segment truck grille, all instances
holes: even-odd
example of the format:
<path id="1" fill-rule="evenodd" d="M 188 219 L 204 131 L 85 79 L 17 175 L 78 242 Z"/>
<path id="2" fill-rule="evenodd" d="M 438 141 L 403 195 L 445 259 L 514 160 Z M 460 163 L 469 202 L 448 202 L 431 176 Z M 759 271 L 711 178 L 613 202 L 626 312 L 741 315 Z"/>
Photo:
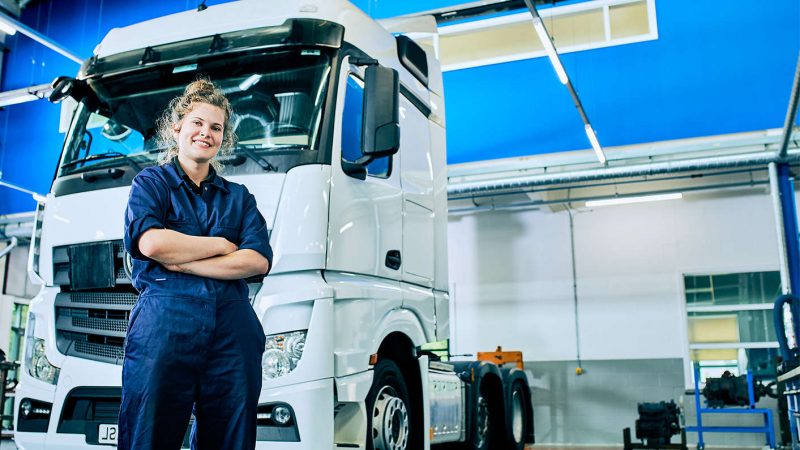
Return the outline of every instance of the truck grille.
<path id="1" fill-rule="evenodd" d="M 70 267 L 70 254 L 77 254 L 67 246 L 54 248 L 54 272 L 56 285 L 60 285 L 62 292 L 57 294 L 55 302 L 57 347 L 59 351 L 70 356 L 121 365 L 123 360 L 125 339 L 130 311 L 136 303 L 137 295 L 123 267 L 123 247 L 121 241 L 112 241 L 114 257 L 113 258 L 116 283 L 114 287 L 84 291 L 73 290 L 69 278 L 71 273 L 76 274 L 81 268 Z"/>

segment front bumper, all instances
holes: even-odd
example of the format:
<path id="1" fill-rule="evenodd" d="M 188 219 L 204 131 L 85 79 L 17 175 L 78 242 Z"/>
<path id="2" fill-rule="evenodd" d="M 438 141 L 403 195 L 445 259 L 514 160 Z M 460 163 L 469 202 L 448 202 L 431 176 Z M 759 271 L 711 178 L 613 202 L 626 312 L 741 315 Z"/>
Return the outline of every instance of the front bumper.
<path id="1" fill-rule="evenodd" d="M 274 425 L 259 425 L 257 434 L 258 438 L 256 448 L 262 450 L 277 450 L 290 449 L 315 450 L 334 447 L 334 388 L 333 379 L 330 378 L 263 390 L 258 401 L 260 405 L 283 403 L 289 405 L 293 412 L 292 420 L 288 426 L 296 428 L 299 440 L 289 441 L 282 441 L 282 436 L 286 436 L 281 427 Z M 47 433 L 15 432 L 15 440 L 19 448 L 25 450 L 85 450 L 96 449 L 100 446 L 87 443 L 91 438 L 88 434 L 57 433 L 66 394 L 57 393 L 56 398 L 39 395 L 30 390 L 22 389 L 18 392 L 19 398 L 28 398 L 55 403 Z"/>
<path id="2" fill-rule="evenodd" d="M 324 379 L 275 388 L 263 390 L 259 400 L 259 404 L 283 403 L 289 405 L 294 413 L 292 424 L 297 427 L 299 441 L 291 442 L 272 440 L 267 441 L 262 439 L 275 437 L 274 429 L 270 432 L 260 425 L 256 450 L 307 450 L 330 449 L 335 448 L 334 441 L 334 398 L 333 379 Z"/>
<path id="3" fill-rule="evenodd" d="M 27 450 L 44 450 L 97 449 L 98 445 L 91 445 L 87 443 L 87 435 L 83 433 L 57 433 L 58 426 L 62 420 L 65 401 L 75 388 L 88 386 L 103 389 L 119 389 L 121 378 L 121 366 L 113 365 L 71 357 L 66 357 L 63 361 L 58 387 L 52 386 L 32 378 L 24 370 L 20 371 L 21 382 L 17 388 L 15 396 L 14 414 L 18 413 L 21 401 L 26 398 L 53 404 L 46 432 L 25 432 L 17 430 L 14 439 L 19 449 Z M 108 419 L 102 422 L 109 423 Z"/>

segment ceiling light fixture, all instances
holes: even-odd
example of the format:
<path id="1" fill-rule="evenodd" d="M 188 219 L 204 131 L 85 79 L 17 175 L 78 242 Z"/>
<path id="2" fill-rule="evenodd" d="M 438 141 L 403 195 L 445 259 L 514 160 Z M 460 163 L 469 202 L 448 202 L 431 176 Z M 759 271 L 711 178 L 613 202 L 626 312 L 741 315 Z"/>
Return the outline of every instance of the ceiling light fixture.
<path id="1" fill-rule="evenodd" d="M 535 30 L 554 69 L 555 70 L 560 82 L 565 85 L 570 81 L 559 58 L 554 45 L 544 26 L 543 20 L 539 17 L 535 17 L 533 22 Z"/>
<path id="2" fill-rule="evenodd" d="M 585 132 L 598 159 L 601 164 L 607 165 L 607 159 L 588 118 L 577 93 L 571 83 L 564 67 L 560 59 L 551 37 L 546 28 L 542 19 L 533 3 L 534 0 L 524 0 L 525 3 L 533 19 L 533 26 L 552 65 L 561 83 L 566 86 L 585 126 Z"/>
<path id="3" fill-rule="evenodd" d="M 5 14 L 0 11 L 0 30 L 8 34 L 12 34 L 17 31 L 23 34 L 45 46 L 58 53 L 74 61 L 79 64 L 83 64 L 83 59 L 76 56 L 65 49 L 48 37 L 43 35 L 31 28 Z"/>
<path id="4" fill-rule="evenodd" d="M 0 92 L 0 108 L 21 103 L 42 99 L 49 96 L 53 89 L 50 84 L 43 84 L 4 92 Z"/>
<path id="5" fill-rule="evenodd" d="M 0 179 L 0 186 L 7 187 L 30 195 L 34 200 L 38 202 L 43 203 L 47 201 L 47 197 L 46 196 L 27 189 L 23 188 L 12 183 L 7 182 Z"/>
<path id="6" fill-rule="evenodd" d="M 615 205 L 641 203 L 659 201 L 682 199 L 682 193 L 665 193 L 667 194 L 662 194 L 639 196 L 631 196 L 610 198 L 608 199 L 586 201 L 586 207 L 606 206 Z"/>
<path id="7" fill-rule="evenodd" d="M 594 131 L 590 124 L 585 124 L 585 130 L 586 134 L 601 164 L 606 164 L 607 160 L 605 155 L 601 147 Z"/>
<path id="8" fill-rule="evenodd" d="M 0 17 L 0 31 L 1 31 L 7 35 L 11 36 L 17 33 L 17 29 L 7 22 Z"/>

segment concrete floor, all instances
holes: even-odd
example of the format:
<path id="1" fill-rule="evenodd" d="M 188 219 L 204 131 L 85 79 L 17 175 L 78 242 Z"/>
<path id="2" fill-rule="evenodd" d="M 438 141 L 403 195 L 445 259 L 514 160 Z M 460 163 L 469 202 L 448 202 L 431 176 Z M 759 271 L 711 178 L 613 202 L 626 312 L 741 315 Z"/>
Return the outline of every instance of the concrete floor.
<path id="1" fill-rule="evenodd" d="M 9 439 L 0 439 L 0 450 L 16 450 L 16 446 L 15 446 L 13 441 Z M 535 446 L 529 446 L 525 449 L 538 450 L 571 450 L 567 447 L 557 447 Z M 607 450 L 604 448 L 596 448 L 580 447 L 580 450 Z"/>
<path id="2" fill-rule="evenodd" d="M 530 445 L 524 448 L 527 450 L 621 450 L 623 446 L 613 447 L 615 446 L 602 447 L 578 446 L 544 445 Z M 0 450 L 16 450 L 17 447 L 14 445 L 14 441 L 7 439 L 0 439 Z M 737 449 L 718 447 L 710 447 L 716 450 L 753 450 L 753 447 L 745 449 Z M 694 447 L 689 446 L 689 450 L 694 450 Z"/>
<path id="3" fill-rule="evenodd" d="M 9 439 L 2 439 L 0 442 L 0 450 L 16 450 L 17 447 L 15 446 L 13 441 Z M 534 446 L 529 446 L 525 449 L 536 450 L 571 450 L 567 447 L 556 447 Z M 606 450 L 606 448 L 596 448 L 580 447 L 580 450 Z"/>
<path id="4" fill-rule="evenodd" d="M 527 450 L 621 450 L 622 446 L 615 447 L 613 446 L 604 447 L 576 446 L 546 445 L 530 445 L 524 448 Z M 17 447 L 11 439 L 0 439 L 0 450 L 16 450 Z M 755 447 L 749 447 L 745 449 L 737 449 L 711 446 L 710 448 L 714 450 L 753 450 Z M 689 450 L 695 450 L 694 447 L 689 446 Z"/>

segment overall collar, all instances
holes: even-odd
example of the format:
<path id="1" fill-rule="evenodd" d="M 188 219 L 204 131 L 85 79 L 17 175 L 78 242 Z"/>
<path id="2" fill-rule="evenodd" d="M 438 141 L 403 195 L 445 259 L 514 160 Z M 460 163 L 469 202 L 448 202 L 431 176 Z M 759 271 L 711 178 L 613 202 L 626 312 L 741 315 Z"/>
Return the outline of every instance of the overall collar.
<path id="1" fill-rule="evenodd" d="M 167 170 L 166 170 L 168 182 L 171 188 L 176 189 L 182 184 L 186 184 L 186 186 L 193 190 L 198 190 L 199 188 L 184 171 L 180 165 L 176 156 L 166 166 Z M 209 166 L 209 173 L 202 183 L 206 183 L 219 189 L 226 193 L 230 191 L 225 184 L 224 179 L 217 175 L 216 171 L 213 166 Z"/>

